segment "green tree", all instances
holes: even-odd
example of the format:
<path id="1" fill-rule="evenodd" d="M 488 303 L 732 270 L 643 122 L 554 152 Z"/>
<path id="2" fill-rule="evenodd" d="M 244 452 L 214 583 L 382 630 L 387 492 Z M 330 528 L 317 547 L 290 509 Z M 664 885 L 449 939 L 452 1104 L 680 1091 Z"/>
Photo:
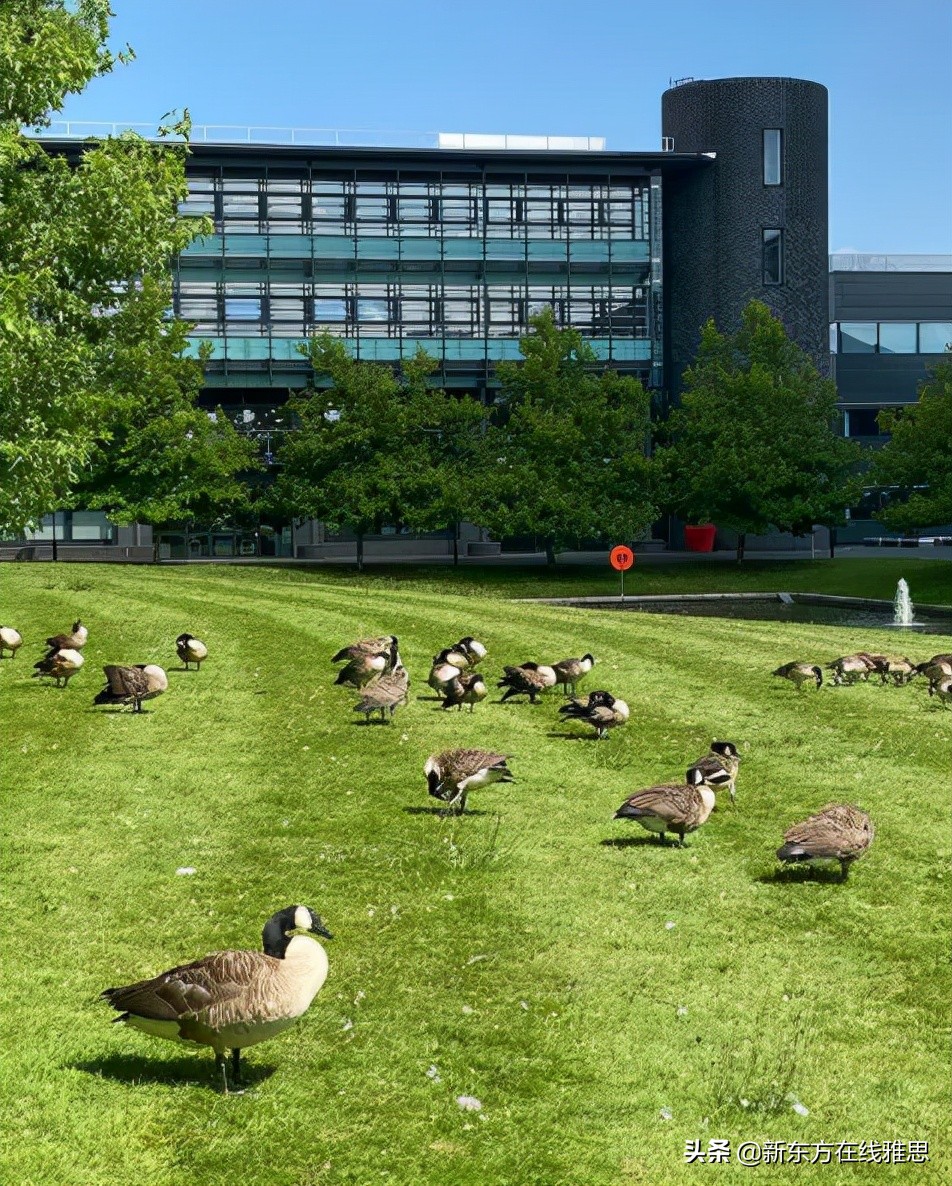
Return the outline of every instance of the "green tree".
<path id="1" fill-rule="evenodd" d="M 279 476 L 266 501 L 273 510 L 296 517 L 319 519 L 336 530 L 344 526 L 356 534 L 358 567 L 363 568 L 363 537 L 379 531 L 383 525 L 400 523 L 422 531 L 444 526 L 455 509 L 447 480 L 454 450 L 463 449 L 463 438 L 479 408 L 471 401 L 455 401 L 428 386 L 426 377 L 435 369 L 437 361 L 422 351 L 404 362 L 401 378 L 388 366 L 353 359 L 342 341 L 323 334 L 306 346 L 315 374 L 330 376 L 330 389 L 313 388 L 291 398 L 289 409 L 294 425 L 278 452 Z"/>
<path id="2" fill-rule="evenodd" d="M 543 539 L 549 564 L 555 564 L 556 548 L 578 537 L 629 541 L 646 529 L 657 514 L 653 496 L 653 467 L 646 454 L 650 431 L 650 400 L 639 381 L 610 370 L 600 370 L 596 353 L 576 329 L 559 329 L 549 308 L 531 318 L 531 332 L 520 341 L 523 362 L 502 362 L 496 370 L 502 388 L 494 419 L 484 439 L 482 472 L 486 480 L 479 493 L 477 521 L 499 535 L 533 534 Z"/>
<path id="3" fill-rule="evenodd" d="M 680 407 L 671 412 L 666 429 L 672 442 L 657 455 L 664 471 L 669 509 L 691 522 L 713 522 L 738 533 L 738 561 L 743 558 L 746 534 L 775 530 L 806 534 L 815 523 L 832 527 L 845 521 L 845 508 L 857 498 L 861 484 L 855 475 L 859 454 L 857 446 L 835 434 L 836 390 L 832 381 L 822 378 L 810 357 L 789 339 L 783 327 L 764 304 L 753 300 L 744 310 L 739 330 L 726 336 L 710 320 L 704 327 L 696 361 L 685 371 L 685 388 Z"/>
<path id="4" fill-rule="evenodd" d="M 889 504 L 877 515 L 888 527 L 902 531 L 952 523 L 952 353 L 931 369 L 928 378 L 920 384 L 918 402 L 911 407 L 880 413 L 879 420 L 881 427 L 892 434 L 890 440 L 877 454 L 872 465 L 871 479 L 880 484 L 899 487 L 909 494 L 906 499 Z"/>
<path id="5" fill-rule="evenodd" d="M 171 303 L 170 262 L 206 224 L 179 216 L 177 205 L 186 192 L 187 115 L 170 129 L 186 139 L 157 145 L 129 134 L 84 147 L 76 160 L 52 154 L 20 132 L 21 126 L 43 126 L 65 99 L 130 55 L 113 56 L 105 46 L 110 13 L 107 0 L 5 0 L 0 10 L 0 250 L 0 535 L 20 534 L 46 512 L 70 502 L 70 492 L 98 459 L 108 458 L 114 435 L 128 453 L 136 441 L 153 448 L 156 440 L 129 432 L 129 425 L 144 423 L 150 406 L 146 375 L 164 371 L 166 379 L 181 362 L 183 392 L 194 390 L 202 361 L 181 359 L 184 336 L 166 326 L 166 312 Z M 137 385 L 134 365 L 144 354 L 128 331 L 134 324 L 151 351 L 165 356 L 166 362 L 151 360 Z M 159 467 L 161 457 L 140 458 L 140 463 Z M 176 411 L 182 416 L 189 405 L 183 394 Z"/>

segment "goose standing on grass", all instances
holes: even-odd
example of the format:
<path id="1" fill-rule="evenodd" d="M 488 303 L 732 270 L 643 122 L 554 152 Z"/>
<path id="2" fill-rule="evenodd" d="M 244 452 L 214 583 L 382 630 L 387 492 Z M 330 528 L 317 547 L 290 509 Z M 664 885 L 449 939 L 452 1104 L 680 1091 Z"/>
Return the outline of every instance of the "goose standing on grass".
<path id="1" fill-rule="evenodd" d="M 942 653 L 935 655 L 929 660 L 929 664 L 935 664 L 948 663 L 952 669 L 952 653 Z"/>
<path id="2" fill-rule="evenodd" d="M 817 665 L 804 662 L 794 661 L 781 666 L 771 672 L 774 676 L 784 678 L 793 682 L 799 693 L 804 683 L 811 680 L 815 682 L 817 689 L 821 687 L 823 680 L 822 669 Z"/>
<path id="3" fill-rule="evenodd" d="M 359 640 L 340 649 L 333 657 L 331 661 L 337 663 L 345 660 L 352 661 L 367 656 L 374 656 L 384 653 L 393 658 L 390 669 L 400 664 L 397 636 L 390 635 L 369 639 Z"/>
<path id="4" fill-rule="evenodd" d="M 530 662 L 521 665 L 504 667 L 504 677 L 498 681 L 497 687 L 507 689 L 499 701 L 503 703 L 517 695 L 528 695 L 530 703 L 536 703 L 536 696 L 555 685 L 557 676 L 554 669 L 550 666 Z"/>
<path id="5" fill-rule="evenodd" d="M 363 713 L 368 724 L 371 712 L 379 711 L 382 723 L 392 719 L 397 707 L 408 700 L 409 676 L 406 668 L 400 665 L 391 672 L 382 676 L 365 687 L 360 701 L 354 707 L 354 711 Z"/>
<path id="6" fill-rule="evenodd" d="M 592 691 L 587 697 L 576 698 L 561 706 L 558 711 L 565 721 L 576 721 L 589 725 L 596 730 L 596 740 L 603 739 L 609 730 L 624 724 L 629 720 L 629 708 L 626 703 L 604 690 Z"/>
<path id="7" fill-rule="evenodd" d="M 855 683 L 860 680 L 867 681 L 870 673 L 874 669 L 866 660 L 864 656 L 856 654 L 841 657 L 826 666 L 833 673 L 832 682 L 835 686 Z"/>
<path id="8" fill-rule="evenodd" d="M 938 678 L 930 681 L 928 692 L 930 697 L 937 696 L 941 704 L 947 704 L 952 708 L 952 675 L 943 674 Z"/>
<path id="9" fill-rule="evenodd" d="M 375 652 L 369 644 L 361 643 L 355 644 L 338 652 L 333 661 L 337 662 L 342 658 L 350 659 L 336 677 L 335 685 L 354 687 L 359 690 L 373 680 L 394 670 L 400 663 L 397 639 L 393 636 L 385 640 L 369 640 L 374 643 L 384 643 L 383 649 Z"/>
<path id="10" fill-rule="evenodd" d="M 85 646 L 88 639 L 88 629 L 78 620 L 73 623 L 72 632 L 68 634 L 61 634 L 47 638 L 44 642 L 50 651 L 65 650 L 79 651 Z"/>
<path id="11" fill-rule="evenodd" d="M 851 863 L 863 856 L 872 842 L 875 832 L 870 816 L 858 807 L 846 804 L 828 804 L 806 819 L 788 829 L 784 836 L 785 843 L 776 851 L 780 862 L 810 862 L 820 860 L 838 860 L 841 868 L 841 880 L 846 881 Z"/>
<path id="12" fill-rule="evenodd" d="M 176 648 L 179 659 L 185 664 L 185 669 L 189 670 L 189 663 L 195 663 L 196 669 L 200 670 L 201 663 L 207 658 L 208 652 L 206 644 L 194 636 L 188 633 L 182 633 L 176 640 Z"/>
<path id="13" fill-rule="evenodd" d="M 310 934 L 332 937 L 317 913 L 303 905 L 292 905 L 276 913 L 265 925 L 262 936 L 263 952 L 248 950 L 225 950 L 171 969 L 151 979 L 104 991 L 100 996 L 122 1015 L 115 1020 L 157 1037 L 209 1046 L 215 1051 L 215 1065 L 227 1094 L 229 1083 L 225 1055 L 230 1049 L 232 1057 L 231 1085 L 240 1084 L 240 1050 L 276 1036 L 303 1015 L 326 980 L 329 965 L 325 950 Z"/>
<path id="14" fill-rule="evenodd" d="M 885 685 L 891 677 L 895 686 L 899 687 L 910 682 L 917 673 L 917 667 L 911 660 L 904 656 L 889 656 L 886 660 L 885 666 L 881 673 L 881 681 Z"/>
<path id="15" fill-rule="evenodd" d="M 11 653 L 11 658 L 15 658 L 17 650 L 22 646 L 22 638 L 18 631 L 11 627 L 5 626 L 0 626 L 0 659 L 4 658 L 4 651 L 8 649 Z"/>
<path id="16" fill-rule="evenodd" d="M 84 657 L 76 650 L 67 648 L 53 651 L 35 664 L 33 678 L 48 676 L 55 680 L 57 687 L 66 687 L 70 679 L 84 666 Z"/>
<path id="17" fill-rule="evenodd" d="M 736 777 L 739 769 L 740 757 L 735 744 L 729 741 L 713 740 L 709 752 L 694 763 L 692 768 L 700 771 L 703 781 L 715 791 L 726 786 L 729 791 L 731 802 L 735 803 L 736 793 Z"/>
<path id="18" fill-rule="evenodd" d="M 507 764 L 508 756 L 477 748 L 469 749 L 447 750 L 430 756 L 425 763 L 424 769 L 430 794 L 451 806 L 456 805 L 457 813 L 462 814 L 465 810 L 468 793 L 474 788 L 498 782 L 510 782 L 515 781 Z"/>
<path id="19" fill-rule="evenodd" d="M 630 819 L 659 836 L 659 842 L 664 845 L 666 832 L 674 832 L 683 847 L 685 834 L 697 830 L 709 817 L 715 805 L 715 793 L 704 781 L 700 771 L 696 767 L 687 770 L 687 781 L 682 784 L 668 784 L 656 785 L 639 791 L 627 799 L 615 813 L 614 819 Z"/>
<path id="20" fill-rule="evenodd" d="M 456 707 L 461 711 L 463 704 L 469 704 L 471 713 L 476 703 L 486 698 L 488 694 L 488 689 L 483 676 L 477 672 L 468 673 L 462 673 L 453 680 L 445 689 L 444 710 Z"/>
<path id="21" fill-rule="evenodd" d="M 450 656 L 453 652 L 453 648 L 446 648 L 434 657 L 427 683 L 440 697 L 445 696 L 448 686 L 461 675 L 463 668 L 457 664 L 450 661 Z"/>
<path id="22" fill-rule="evenodd" d="M 567 694 L 575 695 L 578 681 L 591 671 L 596 661 L 592 655 L 588 653 L 580 658 L 573 658 L 562 660 L 552 665 L 556 675 L 556 685 L 564 688 Z"/>
<path id="23" fill-rule="evenodd" d="M 160 666 L 150 664 L 125 666 L 119 665 L 108 665 L 102 668 L 107 680 L 106 686 L 94 697 L 94 705 L 107 704 L 132 704 L 133 712 L 140 713 L 142 702 L 156 697 L 164 693 L 168 688 L 168 681 L 166 673 Z"/>

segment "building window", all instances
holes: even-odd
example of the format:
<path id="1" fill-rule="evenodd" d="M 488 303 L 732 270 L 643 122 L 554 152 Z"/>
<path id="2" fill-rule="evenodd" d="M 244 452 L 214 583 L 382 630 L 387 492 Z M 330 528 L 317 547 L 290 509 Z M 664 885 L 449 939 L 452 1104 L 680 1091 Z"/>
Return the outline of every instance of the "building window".
<path id="1" fill-rule="evenodd" d="M 877 323 L 840 323 L 840 353 L 875 353 L 877 341 Z"/>
<path id="2" fill-rule="evenodd" d="M 919 352 L 925 354 L 943 354 L 952 344 L 952 323 L 934 322 L 920 322 L 919 327 Z"/>
<path id="3" fill-rule="evenodd" d="M 762 262 L 763 284 L 768 285 L 778 285 L 783 283 L 783 231 L 779 229 L 764 229 L 762 243 Z"/>
<path id="4" fill-rule="evenodd" d="M 239 297 L 226 297 L 224 303 L 225 319 L 232 321 L 259 321 L 261 316 L 261 298 Z"/>
<path id="5" fill-rule="evenodd" d="M 769 128 L 763 130 L 763 184 L 769 186 L 776 186 L 782 184 L 782 134 L 781 129 Z"/>
<path id="6" fill-rule="evenodd" d="M 917 327 L 915 322 L 879 323 L 879 352 L 883 354 L 915 354 L 917 350 Z"/>
<path id="7" fill-rule="evenodd" d="M 844 419 L 845 437 L 874 437 L 886 435 L 878 423 L 879 413 L 885 409 L 878 407 L 855 407 L 844 410 Z"/>

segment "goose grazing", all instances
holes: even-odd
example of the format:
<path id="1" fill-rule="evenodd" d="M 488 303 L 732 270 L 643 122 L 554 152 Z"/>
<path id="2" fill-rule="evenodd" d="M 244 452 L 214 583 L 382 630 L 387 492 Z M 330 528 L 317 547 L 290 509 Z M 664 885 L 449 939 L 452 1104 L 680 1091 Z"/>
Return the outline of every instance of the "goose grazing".
<path id="1" fill-rule="evenodd" d="M 513 777 L 507 765 L 508 755 L 475 748 L 449 750 L 430 756 L 425 763 L 424 769 L 430 794 L 451 806 L 457 804 L 457 814 L 462 814 L 465 810 L 467 796 L 470 790 L 496 782 L 513 782 Z"/>
<path id="2" fill-rule="evenodd" d="M 901 686 L 911 681 L 917 673 L 917 667 L 906 656 L 888 656 L 881 672 L 881 681 L 885 685 L 891 677 L 896 687 Z"/>
<path id="3" fill-rule="evenodd" d="M 773 671 L 774 676 L 788 679 L 793 683 L 799 692 L 804 683 L 810 680 L 815 681 L 816 687 L 820 688 L 823 681 L 822 670 L 818 665 L 795 661 L 786 664 Z"/>
<path id="4" fill-rule="evenodd" d="M 48 676 L 55 679 L 57 687 L 66 687 L 70 679 L 80 670 L 84 663 L 84 657 L 76 650 L 68 648 L 52 651 L 38 662 L 33 665 L 35 669 L 33 678 Z"/>
<path id="5" fill-rule="evenodd" d="M 397 639 L 392 636 L 388 639 L 371 641 L 385 644 L 383 649 L 376 652 L 369 648 L 363 650 L 364 644 L 356 644 L 339 652 L 333 661 L 349 656 L 349 660 L 339 673 L 335 681 L 335 685 L 350 686 L 359 690 L 375 679 L 394 670 L 400 663 Z"/>
<path id="6" fill-rule="evenodd" d="M 856 806 L 844 804 L 828 804 L 806 819 L 788 829 L 784 836 L 785 843 L 777 850 L 777 858 L 783 862 L 809 862 L 819 860 L 838 860 L 841 867 L 842 880 L 846 880 L 850 864 L 864 854 L 872 842 L 875 832 L 869 816 Z"/>
<path id="7" fill-rule="evenodd" d="M 371 712 L 379 711 L 382 723 L 392 719 L 397 707 L 408 700 L 409 675 L 406 668 L 400 665 L 391 672 L 385 674 L 365 687 L 360 702 L 354 706 L 354 711 L 363 713 L 368 724 Z"/>
<path id="8" fill-rule="evenodd" d="M 715 805 L 715 793 L 704 781 L 700 771 L 694 767 L 687 771 L 686 783 L 657 785 L 639 791 L 625 801 L 616 812 L 614 819 L 633 819 L 647 830 L 658 834 L 660 843 L 664 846 L 666 832 L 674 832 L 683 847 L 685 834 L 697 830 L 709 817 Z"/>
<path id="9" fill-rule="evenodd" d="M 17 650 L 22 646 L 22 638 L 18 631 L 11 627 L 5 626 L 0 626 L 0 659 L 4 658 L 4 651 L 9 650 L 11 653 L 11 658 L 15 658 Z"/>
<path id="10" fill-rule="evenodd" d="M 930 680 L 929 689 L 929 697 L 937 696 L 941 703 L 952 705 L 952 675 L 942 674 L 938 679 Z"/>
<path id="11" fill-rule="evenodd" d="M 573 658 L 562 660 L 552 665 L 556 675 L 556 686 L 562 686 L 568 692 L 575 696 L 578 681 L 590 672 L 596 661 L 592 655 L 588 653 L 580 658 Z"/>
<path id="12" fill-rule="evenodd" d="M 468 673 L 462 673 L 449 683 L 445 688 L 444 710 L 456 707 L 461 711 L 463 704 L 469 704 L 471 713 L 476 703 L 484 699 L 488 694 L 488 689 L 483 676 L 477 672 Z"/>
<path id="13" fill-rule="evenodd" d="M 471 636 L 465 636 L 456 645 L 452 650 L 459 650 L 467 656 L 469 667 L 476 667 L 481 660 L 485 658 L 488 652 L 486 647 L 480 642 Z"/>
<path id="14" fill-rule="evenodd" d="M 944 675 L 952 675 L 952 660 L 947 660 L 940 656 L 928 661 L 918 664 L 916 668 L 917 673 L 925 676 L 930 682 Z"/>
<path id="15" fill-rule="evenodd" d="M 496 686 L 507 689 L 499 701 L 504 703 L 515 695 L 528 695 L 530 703 L 536 703 L 536 696 L 545 690 L 554 686 L 556 682 L 556 673 L 552 667 L 531 662 L 516 666 L 504 666 L 504 676 Z"/>
<path id="16" fill-rule="evenodd" d="M 374 656 L 385 653 L 393 660 L 390 664 L 389 669 L 396 667 L 400 662 L 397 636 L 390 635 L 371 639 L 360 640 L 342 648 L 331 658 L 333 663 L 341 662 L 345 660 L 352 661 L 369 656 Z"/>
<path id="17" fill-rule="evenodd" d="M 453 652 L 453 648 L 446 648 L 434 657 L 427 683 L 439 696 L 445 696 L 448 686 L 461 675 L 463 668 L 457 664 L 450 661 L 450 656 Z"/>
<path id="18" fill-rule="evenodd" d="M 107 680 L 106 686 L 94 697 L 94 705 L 107 704 L 132 704 L 134 713 L 142 712 L 142 702 L 156 697 L 164 693 L 168 688 L 168 681 L 166 673 L 160 666 L 150 664 L 129 666 L 109 665 L 102 668 Z"/>
<path id="19" fill-rule="evenodd" d="M 929 664 L 935 664 L 948 663 L 952 669 L 952 653 L 942 653 L 935 655 L 929 660 Z"/>
<path id="20" fill-rule="evenodd" d="M 73 623 L 72 632 L 68 634 L 60 634 L 46 639 L 46 645 L 51 651 L 62 650 L 68 650 L 79 651 L 85 646 L 88 639 L 88 629 L 78 620 Z"/>
<path id="21" fill-rule="evenodd" d="M 841 657 L 827 665 L 827 669 L 833 672 L 832 682 L 836 687 L 845 684 L 852 684 L 860 680 L 867 681 L 871 671 L 876 670 L 867 660 L 865 656 L 860 653 Z"/>
<path id="22" fill-rule="evenodd" d="M 578 721 L 589 725 L 596 730 L 596 739 L 602 739 L 607 735 L 607 731 L 626 723 L 629 718 L 629 709 L 626 703 L 603 689 L 591 693 L 586 697 L 576 698 L 561 706 L 558 711 L 566 721 Z"/>
<path id="23" fill-rule="evenodd" d="M 729 791 L 731 802 L 735 803 L 736 793 L 736 779 L 740 761 L 740 757 L 734 742 L 713 740 L 711 744 L 709 753 L 700 758 L 692 767 L 700 772 L 704 782 L 715 791 L 726 786 Z"/>
<path id="24" fill-rule="evenodd" d="M 207 658 L 208 653 L 207 646 L 199 639 L 188 633 L 182 633 L 176 640 L 176 648 L 179 659 L 185 664 L 185 669 L 189 670 L 189 663 L 195 663 L 196 669 L 200 670 L 201 663 Z"/>
<path id="25" fill-rule="evenodd" d="M 292 905 L 271 916 L 262 933 L 263 952 L 248 950 L 225 950 L 171 969 L 151 979 L 105 990 L 100 996 L 122 1015 L 114 1020 L 157 1037 L 209 1046 L 214 1050 L 216 1068 L 227 1094 L 229 1083 L 225 1055 L 230 1049 L 232 1057 L 231 1085 L 240 1084 L 240 1052 L 244 1048 L 276 1036 L 303 1015 L 326 980 L 329 966 L 326 951 L 310 934 L 332 937 L 316 912 L 302 905 Z"/>

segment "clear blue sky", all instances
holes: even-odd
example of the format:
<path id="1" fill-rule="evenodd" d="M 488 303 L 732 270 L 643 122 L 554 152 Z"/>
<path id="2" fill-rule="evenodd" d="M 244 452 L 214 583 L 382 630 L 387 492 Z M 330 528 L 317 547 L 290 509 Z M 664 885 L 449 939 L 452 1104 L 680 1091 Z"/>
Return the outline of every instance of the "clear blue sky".
<path id="1" fill-rule="evenodd" d="M 831 92 L 831 248 L 875 252 L 952 252 L 952 0 L 521 0 L 402 0 L 114 0 L 113 41 L 133 45 L 137 60 L 71 98 L 61 118 L 154 123 L 170 108 L 188 106 L 196 123 L 403 130 L 603 135 L 613 149 L 652 150 L 660 146 L 660 95 L 672 79 L 781 74 L 819 81 Z"/>

